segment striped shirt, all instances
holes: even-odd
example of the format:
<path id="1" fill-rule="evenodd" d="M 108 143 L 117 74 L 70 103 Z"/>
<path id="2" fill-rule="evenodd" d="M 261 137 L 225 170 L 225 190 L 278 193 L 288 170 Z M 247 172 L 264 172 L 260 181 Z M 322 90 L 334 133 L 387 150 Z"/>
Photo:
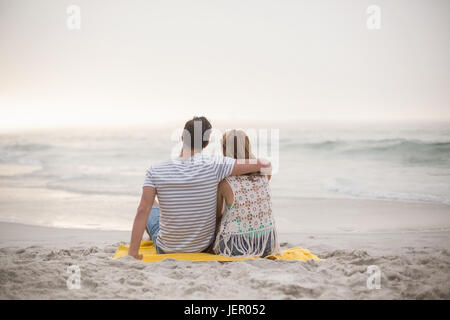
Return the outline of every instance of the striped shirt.
<path id="1" fill-rule="evenodd" d="M 175 252 L 200 252 L 204 250 L 213 242 L 216 223 L 216 212 L 218 183 L 232 172 L 235 160 L 227 157 L 213 157 L 198 153 L 187 159 L 177 158 L 151 167 L 147 170 L 144 185 L 154 187 L 159 201 L 160 211 L 159 231 L 156 242 L 157 246 L 166 253 Z"/>

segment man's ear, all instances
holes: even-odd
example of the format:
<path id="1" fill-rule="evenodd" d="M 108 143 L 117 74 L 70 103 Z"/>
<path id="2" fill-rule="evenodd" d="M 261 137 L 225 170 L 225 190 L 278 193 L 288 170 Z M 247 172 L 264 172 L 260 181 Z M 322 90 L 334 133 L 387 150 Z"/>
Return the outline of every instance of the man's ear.
<path id="1" fill-rule="evenodd" d="M 185 142 L 184 141 L 184 138 L 182 134 L 181 136 L 181 141 Z"/>

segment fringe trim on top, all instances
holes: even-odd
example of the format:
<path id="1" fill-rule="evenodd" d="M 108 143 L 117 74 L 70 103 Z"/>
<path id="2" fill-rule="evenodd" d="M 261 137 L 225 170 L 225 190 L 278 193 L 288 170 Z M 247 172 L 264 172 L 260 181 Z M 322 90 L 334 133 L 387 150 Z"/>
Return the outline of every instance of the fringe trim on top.
<path id="1" fill-rule="evenodd" d="M 255 256 L 262 257 L 268 255 L 275 255 L 281 252 L 278 239 L 278 236 L 275 228 L 274 228 L 255 231 L 251 231 L 246 233 L 224 235 L 220 232 L 217 236 L 213 249 L 216 254 L 227 256 L 237 256 L 248 257 Z"/>

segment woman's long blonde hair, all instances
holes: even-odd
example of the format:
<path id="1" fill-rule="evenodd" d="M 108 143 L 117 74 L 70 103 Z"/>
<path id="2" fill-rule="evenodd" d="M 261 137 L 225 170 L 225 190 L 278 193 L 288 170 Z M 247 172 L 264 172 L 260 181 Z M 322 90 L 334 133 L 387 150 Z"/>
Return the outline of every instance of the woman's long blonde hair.
<path id="1" fill-rule="evenodd" d="M 236 159 L 256 159 L 252 152 L 251 149 L 249 138 L 246 133 L 242 130 L 237 130 L 233 129 L 235 130 L 230 130 L 224 133 L 222 139 L 222 147 L 224 156 Z"/>

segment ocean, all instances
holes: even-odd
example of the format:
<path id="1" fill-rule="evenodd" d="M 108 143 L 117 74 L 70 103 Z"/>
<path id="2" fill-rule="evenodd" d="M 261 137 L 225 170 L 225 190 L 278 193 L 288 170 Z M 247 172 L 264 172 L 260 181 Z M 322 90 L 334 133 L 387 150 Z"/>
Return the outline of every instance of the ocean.
<path id="1" fill-rule="evenodd" d="M 4 221 L 51 226 L 129 230 L 137 207 L 146 169 L 151 165 L 168 159 L 179 151 L 181 130 L 172 127 L 153 129 L 120 127 L 122 128 L 95 128 L 32 130 L 20 132 L 4 132 L 0 134 L 0 220 Z M 272 124 L 269 129 L 261 128 L 255 129 L 261 138 L 275 132 L 277 141 L 271 140 L 265 156 L 272 160 L 275 169 L 271 183 L 274 206 L 279 217 L 289 217 L 300 203 L 301 199 L 367 199 L 379 201 L 411 202 L 448 205 L 450 214 L 450 124 L 328 125 L 311 124 L 303 125 Z M 211 153 L 219 152 L 219 133 L 204 152 Z M 253 130 L 251 125 L 242 129 Z"/>

